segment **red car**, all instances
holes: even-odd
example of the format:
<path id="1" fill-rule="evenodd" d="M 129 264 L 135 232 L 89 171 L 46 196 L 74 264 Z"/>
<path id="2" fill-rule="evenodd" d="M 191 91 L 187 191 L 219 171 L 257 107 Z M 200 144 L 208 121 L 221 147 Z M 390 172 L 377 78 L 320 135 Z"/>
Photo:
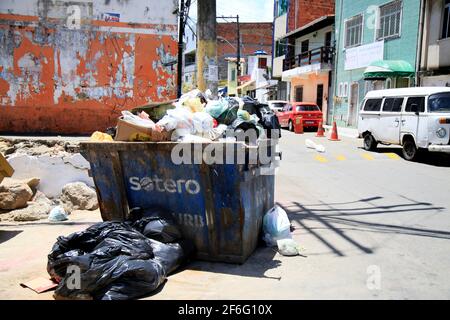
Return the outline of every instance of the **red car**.
<path id="1" fill-rule="evenodd" d="M 286 105 L 283 110 L 277 113 L 277 116 L 280 123 L 281 127 L 287 127 L 290 131 L 294 131 L 294 121 L 297 116 L 302 116 L 304 128 L 318 128 L 320 122 L 323 118 L 323 114 L 318 105 L 314 103 L 302 102 L 297 102 Z"/>

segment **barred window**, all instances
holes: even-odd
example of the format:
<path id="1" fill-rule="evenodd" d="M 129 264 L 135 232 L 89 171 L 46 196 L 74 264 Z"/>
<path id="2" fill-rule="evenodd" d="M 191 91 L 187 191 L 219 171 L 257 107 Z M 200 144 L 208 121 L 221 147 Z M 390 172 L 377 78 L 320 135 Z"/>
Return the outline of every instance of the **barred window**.
<path id="1" fill-rule="evenodd" d="M 448 38 L 450 38 L 450 0 L 446 0 L 445 3 L 443 17 L 443 22 L 442 37 L 443 39 Z"/>
<path id="2" fill-rule="evenodd" d="M 381 40 L 386 38 L 398 36 L 400 35 L 401 18 L 402 6 L 402 1 L 394 1 L 380 7 L 380 13 L 379 26 L 377 36 L 377 40 Z"/>
<path id="3" fill-rule="evenodd" d="M 345 47 L 351 47 L 361 45 L 362 41 L 363 16 L 361 14 L 351 18 L 345 22 Z"/>

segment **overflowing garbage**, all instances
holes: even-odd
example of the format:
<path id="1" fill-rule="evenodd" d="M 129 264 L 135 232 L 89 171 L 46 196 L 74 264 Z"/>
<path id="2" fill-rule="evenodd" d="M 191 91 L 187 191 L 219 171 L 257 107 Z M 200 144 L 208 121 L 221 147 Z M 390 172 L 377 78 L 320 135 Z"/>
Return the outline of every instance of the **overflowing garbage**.
<path id="1" fill-rule="evenodd" d="M 66 237 L 59 237 L 48 256 L 47 270 L 50 275 L 58 284 L 54 294 L 56 299 L 83 299 L 106 300 L 121 300 L 138 298 L 150 294 L 166 281 L 167 276 L 187 261 L 194 251 L 194 247 L 191 241 L 183 239 L 177 225 L 169 214 L 157 208 L 132 212 L 132 218 L 124 222 L 104 222 L 95 224 L 83 231 L 74 233 Z"/>
<path id="2" fill-rule="evenodd" d="M 230 141 L 230 136 L 234 136 L 234 141 L 240 139 L 229 133 L 242 132 L 254 130 L 257 139 L 272 138 L 281 138 L 281 129 L 277 117 L 268 107 L 249 97 L 240 98 L 222 97 L 217 100 L 212 100 L 209 92 L 203 93 L 198 90 L 194 90 L 181 96 L 179 100 L 172 103 L 172 108 L 167 108 L 167 104 L 163 104 L 165 111 L 162 117 L 158 119 L 148 113 L 161 115 L 161 112 L 152 112 L 160 106 L 152 106 L 151 112 L 147 112 L 141 108 L 131 111 L 122 111 L 122 115 L 119 119 L 116 127 L 106 133 L 96 132 L 91 136 L 91 141 L 99 142 L 126 141 L 130 142 L 143 141 L 160 142 L 164 141 L 183 142 L 197 142 Z"/>

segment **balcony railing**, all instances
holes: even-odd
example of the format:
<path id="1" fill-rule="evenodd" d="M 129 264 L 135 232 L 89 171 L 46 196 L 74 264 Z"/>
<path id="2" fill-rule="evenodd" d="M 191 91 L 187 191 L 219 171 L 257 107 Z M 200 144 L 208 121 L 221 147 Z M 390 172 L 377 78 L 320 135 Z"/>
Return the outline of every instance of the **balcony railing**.
<path id="1" fill-rule="evenodd" d="M 307 51 L 295 56 L 288 56 L 284 59 L 283 66 L 283 71 L 289 70 L 298 67 L 300 67 L 317 63 L 331 64 L 332 62 L 334 51 L 334 47 L 323 46 L 322 47 Z"/>

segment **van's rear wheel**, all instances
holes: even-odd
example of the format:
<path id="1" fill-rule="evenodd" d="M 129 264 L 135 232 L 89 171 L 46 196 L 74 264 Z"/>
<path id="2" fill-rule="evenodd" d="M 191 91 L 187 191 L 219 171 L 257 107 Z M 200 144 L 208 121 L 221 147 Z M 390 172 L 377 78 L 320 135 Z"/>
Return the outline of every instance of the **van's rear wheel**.
<path id="1" fill-rule="evenodd" d="M 374 151 L 376 148 L 378 143 L 377 142 L 373 136 L 369 133 L 364 136 L 364 149 L 368 151 Z"/>
<path id="2" fill-rule="evenodd" d="M 415 143 L 413 139 L 406 139 L 403 144 L 403 148 L 402 152 L 405 159 L 409 161 L 413 161 L 416 157 L 418 152 L 418 150 Z"/>

